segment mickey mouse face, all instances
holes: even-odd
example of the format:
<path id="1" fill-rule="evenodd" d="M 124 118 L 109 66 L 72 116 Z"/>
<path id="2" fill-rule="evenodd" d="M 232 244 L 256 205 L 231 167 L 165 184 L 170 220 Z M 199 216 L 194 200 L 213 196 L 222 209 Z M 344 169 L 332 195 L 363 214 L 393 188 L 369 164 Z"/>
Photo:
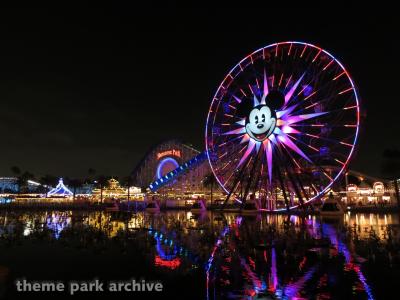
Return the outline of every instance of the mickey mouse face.
<path id="1" fill-rule="evenodd" d="M 237 116 L 245 119 L 245 125 L 246 133 L 254 140 L 261 142 L 268 138 L 273 132 L 277 123 L 276 111 L 280 110 L 284 103 L 284 94 L 278 90 L 271 90 L 267 95 L 262 97 L 260 102 L 254 95 L 254 99 L 246 98 L 239 105 L 237 112 Z"/>
<path id="2" fill-rule="evenodd" d="M 247 119 L 246 126 L 245 126 L 247 134 L 252 138 L 257 141 L 261 142 L 265 140 L 272 133 L 275 128 L 276 124 L 276 114 L 272 112 L 272 110 L 266 105 L 259 105 L 252 109 Z"/>

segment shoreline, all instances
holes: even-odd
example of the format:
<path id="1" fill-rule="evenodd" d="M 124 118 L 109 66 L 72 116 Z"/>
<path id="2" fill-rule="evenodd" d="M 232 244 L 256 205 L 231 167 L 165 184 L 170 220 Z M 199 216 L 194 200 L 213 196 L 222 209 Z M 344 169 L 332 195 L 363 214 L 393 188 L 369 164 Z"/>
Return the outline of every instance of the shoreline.
<path id="1" fill-rule="evenodd" d="M 107 205 L 105 204 L 99 204 L 75 203 L 73 204 L 57 203 L 51 204 L 39 204 L 32 205 L 22 204 L 6 204 L 0 205 L 0 210 L 29 210 L 33 211 L 38 210 L 58 210 L 62 211 L 73 210 L 106 211 Z M 268 214 L 275 215 L 273 214 L 288 215 L 319 215 L 319 211 L 305 211 L 301 210 L 279 211 L 249 211 L 232 208 L 221 209 L 217 208 L 208 208 L 206 212 L 223 213 L 241 213 L 245 215 Z M 346 212 L 363 213 L 385 213 L 400 212 L 400 207 L 391 206 L 389 207 L 357 207 L 346 209 Z M 176 211 L 180 210 L 185 211 L 190 211 L 190 207 L 169 207 L 167 208 L 161 208 L 161 212 L 168 211 Z M 144 211 L 146 210 L 142 208 L 136 210 L 134 209 L 129 210 L 125 207 L 115 212 L 125 212 L 132 213 Z M 193 214 L 200 216 L 201 212 L 193 212 Z"/>

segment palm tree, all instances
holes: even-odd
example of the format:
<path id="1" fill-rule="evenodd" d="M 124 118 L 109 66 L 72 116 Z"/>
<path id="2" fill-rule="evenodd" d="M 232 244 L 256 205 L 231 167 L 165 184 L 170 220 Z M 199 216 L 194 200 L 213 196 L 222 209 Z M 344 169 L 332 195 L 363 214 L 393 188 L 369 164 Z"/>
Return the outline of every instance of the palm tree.
<path id="1" fill-rule="evenodd" d="M 13 166 L 10 168 L 12 172 L 17 179 L 17 184 L 18 188 L 17 192 L 19 193 L 21 188 L 20 183 L 20 182 L 19 178 L 21 174 L 21 170 L 20 168 L 16 166 Z"/>
<path id="2" fill-rule="evenodd" d="M 108 177 L 107 177 L 103 175 L 99 175 L 96 180 L 98 185 L 99 185 L 100 189 L 100 202 L 103 203 L 103 193 L 104 187 L 105 187 L 107 183 Z"/>
<path id="3" fill-rule="evenodd" d="M 19 174 L 17 177 L 18 193 L 21 193 L 22 191 L 23 190 L 28 189 L 28 180 L 30 180 L 34 179 L 34 174 L 33 174 L 28 171 L 24 171 L 22 174 L 20 169 L 16 167 L 15 171 L 14 169 L 15 174 Z"/>
<path id="4" fill-rule="evenodd" d="M 69 185 L 73 188 L 73 200 L 75 200 L 76 192 L 77 188 L 81 187 L 83 183 L 81 179 L 75 178 L 74 179 L 70 179 L 69 181 Z"/>
<path id="5" fill-rule="evenodd" d="M 34 179 L 34 175 L 28 171 L 24 171 L 20 176 L 18 182 L 19 180 L 19 185 L 24 188 L 24 190 L 28 191 L 29 189 L 29 185 L 28 180 L 30 180 Z"/>
<path id="6" fill-rule="evenodd" d="M 397 202 L 397 205 L 399 209 L 400 207 L 400 198 L 398 180 L 400 177 L 400 151 L 397 149 L 386 149 L 383 154 L 382 173 L 386 174 L 389 178 L 391 180 L 393 180 Z"/>
<path id="7" fill-rule="evenodd" d="M 92 181 L 93 181 L 93 178 L 96 173 L 96 170 L 90 167 L 88 170 L 89 179 Z"/>
<path id="8" fill-rule="evenodd" d="M 40 182 L 41 180 L 43 190 L 44 190 L 46 194 L 46 198 L 48 195 L 49 187 L 57 184 L 58 179 L 55 176 L 47 174 L 45 176 L 41 177 Z"/>
<path id="9" fill-rule="evenodd" d="M 123 182 L 127 187 L 127 195 L 128 211 L 130 208 L 130 188 L 132 185 L 132 183 L 133 179 L 131 175 L 129 175 L 123 178 Z"/>
<path id="10" fill-rule="evenodd" d="M 19 176 L 21 174 L 21 170 L 20 168 L 16 166 L 13 166 L 10 168 L 12 172 L 15 176 Z"/>
<path id="11" fill-rule="evenodd" d="M 209 186 L 210 188 L 210 198 L 211 206 L 213 203 L 213 190 L 214 186 L 217 182 L 215 177 L 213 173 L 210 173 L 204 177 L 202 181 L 204 187 L 208 188 Z"/>

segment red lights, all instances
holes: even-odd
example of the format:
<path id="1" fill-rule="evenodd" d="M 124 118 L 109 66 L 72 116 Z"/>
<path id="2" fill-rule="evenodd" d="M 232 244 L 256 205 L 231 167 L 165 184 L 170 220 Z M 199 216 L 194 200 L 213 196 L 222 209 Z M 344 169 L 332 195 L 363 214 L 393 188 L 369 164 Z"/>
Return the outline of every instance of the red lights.
<path id="1" fill-rule="evenodd" d="M 155 265 L 161 267 L 165 267 L 171 269 L 175 269 L 179 267 L 181 263 L 181 262 L 180 258 L 177 257 L 171 260 L 165 260 L 160 257 L 161 256 L 156 256 L 155 259 Z"/>

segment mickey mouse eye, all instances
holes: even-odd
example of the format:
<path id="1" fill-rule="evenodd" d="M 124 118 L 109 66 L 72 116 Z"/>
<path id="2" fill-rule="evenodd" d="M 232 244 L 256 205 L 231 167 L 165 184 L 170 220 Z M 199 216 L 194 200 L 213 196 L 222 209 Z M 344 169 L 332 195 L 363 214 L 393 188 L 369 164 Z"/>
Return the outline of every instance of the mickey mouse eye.
<path id="1" fill-rule="evenodd" d="M 258 124 L 259 120 L 258 116 L 255 116 L 255 123 Z"/>
<path id="2" fill-rule="evenodd" d="M 265 114 L 262 114 L 262 122 L 265 122 Z"/>

